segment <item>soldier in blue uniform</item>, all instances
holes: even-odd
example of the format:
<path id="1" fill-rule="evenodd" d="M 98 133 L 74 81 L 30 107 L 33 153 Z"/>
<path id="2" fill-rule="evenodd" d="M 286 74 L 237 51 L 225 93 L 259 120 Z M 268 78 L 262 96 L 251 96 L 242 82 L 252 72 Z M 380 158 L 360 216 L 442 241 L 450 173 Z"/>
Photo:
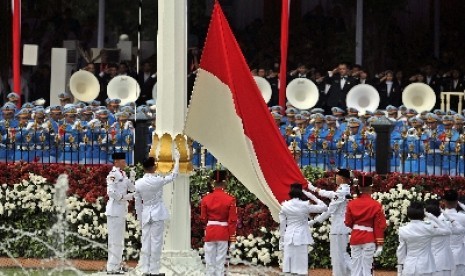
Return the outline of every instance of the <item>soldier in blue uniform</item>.
<path id="1" fill-rule="evenodd" d="M 437 139 L 440 144 L 439 148 L 442 152 L 442 169 L 441 174 L 444 175 L 444 174 L 453 176 L 457 175 L 458 157 L 461 151 L 461 147 L 459 143 L 460 134 L 453 128 L 453 117 L 450 115 L 444 115 L 442 118 L 442 122 L 444 127 L 444 131 L 438 135 Z"/>
<path id="2" fill-rule="evenodd" d="M 345 168 L 355 170 L 363 170 L 363 160 L 365 152 L 365 148 L 364 137 L 362 137 L 361 132 L 363 126 L 359 119 L 351 118 L 348 122 L 348 131 L 343 134 L 344 142 L 344 149 L 345 153 L 343 157 L 343 162 L 342 164 Z"/>
<path id="3" fill-rule="evenodd" d="M 4 158 L 7 162 L 13 160 L 14 156 L 14 150 L 15 152 L 14 143 L 15 136 L 14 134 L 15 130 L 18 126 L 18 122 L 15 118 L 16 106 L 10 102 L 5 104 L 2 108 L 2 112 L 3 118 L 0 122 L 0 133 L 2 136 L 3 143 L 0 146 L 0 158 Z"/>
<path id="4" fill-rule="evenodd" d="M 96 143 L 98 146 L 100 151 L 101 161 L 106 163 L 111 162 L 111 154 L 113 151 L 113 144 L 110 135 L 110 131 L 109 116 L 110 112 L 106 109 L 101 109 L 95 112 L 97 118 L 100 122 L 101 130 L 98 136 L 96 142 L 94 139 L 94 144 Z M 104 156 L 105 154 L 105 158 L 101 158 Z"/>
<path id="5" fill-rule="evenodd" d="M 348 107 L 347 109 L 347 113 L 346 120 L 350 119 L 351 118 L 359 118 L 359 110 L 353 107 Z"/>
<path id="6" fill-rule="evenodd" d="M 15 146 L 14 157 L 15 162 L 20 161 L 31 162 L 33 158 L 30 158 L 29 152 L 30 146 L 34 144 L 31 142 L 33 137 L 29 134 L 29 130 L 27 128 L 29 121 L 30 116 L 30 112 L 26 109 L 22 109 L 15 115 L 18 120 L 18 125 L 16 128 L 10 129 L 11 134 L 15 133 L 14 134 L 14 139 L 10 140 L 10 142 L 13 142 Z"/>
<path id="7" fill-rule="evenodd" d="M 432 113 L 428 113 L 426 117 L 427 117 L 427 129 L 422 133 L 421 140 L 425 143 L 426 163 L 427 163 L 426 172 L 429 175 L 439 175 L 442 169 L 441 163 L 442 157 L 437 138 L 440 133 L 443 132 L 443 126 L 439 124 L 440 120 L 438 116 Z"/>
<path id="8" fill-rule="evenodd" d="M 34 162 L 47 163 L 54 162 L 57 160 L 50 160 L 50 136 L 48 131 L 48 125 L 45 121 L 46 117 L 45 115 L 45 111 L 43 107 L 35 107 L 32 111 L 32 119 L 26 128 L 28 129 L 29 133 L 32 137 L 32 145 L 30 146 L 29 153 Z"/>
<path id="9" fill-rule="evenodd" d="M 8 94 L 7 97 L 8 102 L 13 104 L 13 105 L 17 106 L 19 99 L 20 101 L 20 97 L 16 92 L 12 92 Z"/>
<path id="10" fill-rule="evenodd" d="M 344 132 L 346 128 L 346 123 L 344 115 L 345 114 L 344 110 L 338 107 L 334 107 L 332 108 L 331 109 L 332 114 L 337 120 L 336 122 L 338 129 L 339 127 L 341 131 Z"/>
<path id="11" fill-rule="evenodd" d="M 320 113 L 315 113 L 313 118 L 314 126 L 308 133 L 308 135 L 304 136 L 304 140 L 306 143 L 304 149 L 308 150 L 304 155 L 304 160 L 308 159 L 309 165 L 320 168 L 325 169 L 329 163 L 329 159 L 330 141 L 327 141 L 328 130 L 325 124 L 325 119 L 324 115 Z M 303 162 L 306 164 L 308 162 Z"/>
<path id="12" fill-rule="evenodd" d="M 126 152 L 126 161 L 128 164 L 132 164 L 133 157 L 134 135 L 134 127 L 131 121 L 129 121 L 129 114 L 122 112 L 116 112 L 115 116 L 117 120 L 110 129 L 110 131 L 115 131 L 115 133 L 112 133 L 112 139 L 115 139 L 116 141 L 114 145 L 114 152 Z"/>
<path id="13" fill-rule="evenodd" d="M 376 117 L 372 117 L 368 119 L 361 132 L 362 142 L 365 148 L 365 152 L 363 158 L 363 166 L 364 164 L 363 172 L 374 172 L 376 169 L 375 151 L 376 147 L 376 134 L 373 127 L 372 128 L 371 124 L 378 119 Z"/>
<path id="14" fill-rule="evenodd" d="M 425 172 L 424 144 L 417 132 L 416 128 L 409 128 L 403 138 L 401 146 L 404 155 L 403 157 L 402 172 L 407 173 L 414 173 L 419 174 Z M 416 119 L 415 117 L 410 120 Z"/>
<path id="15" fill-rule="evenodd" d="M 109 118 L 108 116 L 109 124 L 112 125 L 116 120 L 115 115 L 119 110 L 120 105 L 121 101 L 120 99 L 109 99 L 107 103 L 107 108 L 109 112 Z"/>
<path id="16" fill-rule="evenodd" d="M 463 134 L 464 132 L 465 118 L 464 116 L 459 114 L 456 114 L 453 116 L 454 120 L 454 127 L 452 127 L 460 133 L 458 134 Z"/>
<path id="17" fill-rule="evenodd" d="M 65 119 L 65 123 L 61 126 L 64 132 L 63 139 L 62 143 L 64 152 L 63 159 L 65 163 L 78 163 L 80 159 L 84 159 L 84 155 L 79 153 L 79 144 L 83 135 L 83 128 L 78 118 L 78 114 L 77 110 L 75 106 L 70 106 L 64 109 Z"/>
<path id="18" fill-rule="evenodd" d="M 60 93 L 58 96 L 60 103 L 61 106 L 64 107 L 68 104 L 71 104 L 73 102 L 73 98 L 72 95 L 66 92 L 62 92 L 64 93 Z"/>

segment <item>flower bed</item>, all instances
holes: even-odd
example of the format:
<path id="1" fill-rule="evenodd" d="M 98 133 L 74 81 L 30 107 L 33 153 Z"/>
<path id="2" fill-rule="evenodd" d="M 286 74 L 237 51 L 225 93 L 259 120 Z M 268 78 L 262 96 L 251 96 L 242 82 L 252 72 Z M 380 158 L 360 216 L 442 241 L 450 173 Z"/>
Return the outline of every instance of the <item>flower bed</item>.
<path id="1" fill-rule="evenodd" d="M 67 201 L 69 212 L 66 218 L 69 232 L 66 236 L 65 243 L 68 258 L 95 259 L 106 259 L 105 247 L 107 238 L 106 219 L 104 212 L 106 199 L 106 187 L 105 178 L 111 166 L 49 165 L 18 163 L 19 164 L 0 164 L 0 245 L 0 255 L 18 257 L 27 257 L 46 258 L 54 255 L 53 250 L 48 249 L 37 239 L 31 239 L 27 234 L 19 235 L 10 229 L 20 229 L 33 235 L 52 246 L 56 244 L 56 237 L 47 232 L 56 221 L 56 214 L 53 204 L 54 183 L 59 174 L 66 172 L 69 176 L 69 188 Z M 388 221 L 388 228 L 386 232 L 386 243 L 383 254 L 377 260 L 377 266 L 391 268 L 396 265 L 395 252 L 397 245 L 397 232 L 400 225 L 406 220 L 405 213 L 411 200 L 420 200 L 437 197 L 443 193 L 444 188 L 456 188 L 462 196 L 465 192 L 465 178 L 433 177 L 421 177 L 413 175 L 390 174 L 387 178 L 375 175 L 376 191 L 373 196 L 383 204 Z M 267 208 L 243 187 L 234 177 L 228 188 L 230 193 L 236 196 L 238 204 L 238 243 L 232 257 L 255 264 L 276 265 L 280 263 L 281 253 L 278 249 L 278 224 L 272 220 Z M 192 247 L 197 249 L 203 245 L 203 226 L 199 218 L 200 209 L 198 205 L 200 198 L 209 191 L 208 179 L 210 171 L 197 171 L 191 178 Z M 310 250 L 310 262 L 312 267 L 326 267 L 330 265 L 329 253 L 328 222 L 314 226 L 313 233 L 315 243 Z M 126 258 L 137 259 L 140 246 L 140 229 L 133 212 L 129 211 L 126 236 Z M 324 173 L 317 169 L 307 167 L 302 170 L 307 178 L 311 179 L 316 186 L 326 189 L 334 189 L 333 172 Z M 140 167 L 137 175 L 141 175 Z"/>

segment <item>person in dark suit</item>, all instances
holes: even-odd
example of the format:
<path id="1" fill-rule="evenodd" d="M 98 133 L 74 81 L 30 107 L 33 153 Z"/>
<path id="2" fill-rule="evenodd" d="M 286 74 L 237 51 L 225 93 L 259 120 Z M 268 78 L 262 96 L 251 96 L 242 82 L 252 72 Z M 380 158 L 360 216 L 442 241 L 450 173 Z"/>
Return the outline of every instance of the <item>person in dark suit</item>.
<path id="1" fill-rule="evenodd" d="M 319 95 L 318 101 L 315 107 L 323 108 L 324 110 L 328 110 L 332 107 L 328 107 L 327 102 L 327 93 L 329 89 L 330 85 L 325 82 L 325 77 L 322 72 L 321 72 L 317 70 L 314 75 L 315 76 L 311 79 L 316 85 L 318 89 Z M 325 113 L 324 111 L 321 113 Z"/>
<path id="2" fill-rule="evenodd" d="M 380 97 L 380 101 L 379 108 L 384 109 L 389 105 L 398 106 L 400 105 L 402 95 L 400 89 L 393 80 L 395 74 L 391 71 L 387 71 L 384 77 L 379 80 L 381 81 L 376 87 L 378 91 Z"/>
<path id="3" fill-rule="evenodd" d="M 140 96 L 136 102 L 137 105 L 145 104 L 146 101 L 152 99 L 152 90 L 157 80 L 156 75 L 153 71 L 151 63 L 147 61 L 145 61 L 142 65 L 142 69 L 139 73 L 137 79 L 138 82 L 141 90 Z"/>
<path id="4" fill-rule="evenodd" d="M 357 80 L 349 75 L 349 69 L 347 63 L 340 63 L 337 68 L 336 68 L 331 72 L 330 77 L 326 80 L 331 86 L 327 94 L 327 104 L 330 108 L 332 106 L 339 107 L 345 109 L 346 107 L 346 95 L 354 86 L 358 84 Z"/>
<path id="5" fill-rule="evenodd" d="M 305 78 L 310 79 L 310 74 L 305 64 L 299 64 L 297 68 L 296 69 L 289 72 L 288 81 L 289 82 L 295 79 L 296 78 Z"/>
<path id="6" fill-rule="evenodd" d="M 427 64 L 424 69 L 424 74 L 425 78 L 424 79 L 424 83 L 430 86 L 434 91 L 436 95 L 436 98 L 435 109 L 439 109 L 440 107 L 441 100 L 440 99 L 441 87 L 442 83 L 442 79 L 436 74 L 435 70 L 431 64 Z"/>
<path id="7" fill-rule="evenodd" d="M 401 92 L 402 93 L 407 84 L 407 81 L 404 79 L 403 72 L 402 70 L 399 70 L 395 72 L 395 77 L 393 81 L 398 88 L 399 86 L 399 88 Z"/>
<path id="8" fill-rule="evenodd" d="M 269 69 L 268 72 L 268 74 L 266 78 L 270 84 L 272 89 L 272 95 L 270 100 L 268 104 L 268 106 L 275 106 L 279 104 L 279 82 L 278 73 L 273 69 Z"/>
<path id="9" fill-rule="evenodd" d="M 446 78 L 444 82 L 444 91 L 449 92 L 463 92 L 465 89 L 465 84 L 462 77 L 461 76 L 460 71 L 456 69 L 454 69 L 447 73 L 446 74 Z M 457 108 L 458 104 L 458 97 L 451 97 L 450 105 L 452 109 L 453 109 Z"/>

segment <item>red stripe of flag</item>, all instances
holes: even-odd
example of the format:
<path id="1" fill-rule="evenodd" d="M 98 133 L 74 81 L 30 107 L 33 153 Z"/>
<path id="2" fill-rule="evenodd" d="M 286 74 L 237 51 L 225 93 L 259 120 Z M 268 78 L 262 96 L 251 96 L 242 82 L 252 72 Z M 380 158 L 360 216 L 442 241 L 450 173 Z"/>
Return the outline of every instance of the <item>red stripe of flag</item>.
<path id="1" fill-rule="evenodd" d="M 215 4 L 211 21 L 201 60 L 200 67 L 186 121 L 185 133 L 195 140 L 202 144 L 218 158 L 243 184 L 245 179 L 250 183 L 250 166 L 258 165 L 254 170 L 257 171 L 256 183 L 267 186 L 279 202 L 288 199 L 289 185 L 296 182 L 306 185 L 306 181 L 291 154 L 274 121 L 252 76 L 238 44 L 218 3 Z M 241 136 L 231 132 L 230 136 L 243 137 L 245 143 L 237 143 L 230 137 L 222 133 L 234 128 L 234 118 L 227 112 L 230 108 L 234 108 L 233 115 L 242 123 L 242 128 L 237 128 Z M 242 156 L 243 149 L 242 144 L 251 143 L 251 148 Z M 219 83 L 226 85 L 225 89 L 212 82 L 207 82 L 216 77 Z M 237 152 L 229 147 L 238 144 Z M 231 106 L 227 106 L 228 98 L 224 93 L 229 93 L 229 102 Z M 223 153 L 232 151 L 235 153 L 227 155 Z M 262 174 L 265 181 L 259 179 Z M 217 104 L 225 104 L 219 108 Z M 204 95 L 211 95 L 208 99 Z"/>

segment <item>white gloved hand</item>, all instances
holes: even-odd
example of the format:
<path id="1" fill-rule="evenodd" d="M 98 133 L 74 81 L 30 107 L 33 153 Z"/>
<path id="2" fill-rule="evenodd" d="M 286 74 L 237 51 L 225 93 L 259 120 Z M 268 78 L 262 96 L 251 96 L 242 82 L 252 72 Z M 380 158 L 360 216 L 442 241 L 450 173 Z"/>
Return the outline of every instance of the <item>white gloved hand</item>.
<path id="1" fill-rule="evenodd" d="M 314 227 L 312 226 L 318 221 L 314 220 L 309 220 L 308 222 L 308 226 L 310 227 Z"/>
<path id="2" fill-rule="evenodd" d="M 279 248 L 278 248 L 281 252 L 284 248 L 284 237 L 280 237 L 279 242 Z"/>
<path id="3" fill-rule="evenodd" d="M 229 246 L 229 250 L 230 252 L 234 251 L 236 247 L 235 248 L 235 243 L 233 242 L 231 242 Z"/>
<path id="4" fill-rule="evenodd" d="M 137 174 L 135 170 L 133 169 L 135 168 L 131 168 L 129 173 L 129 177 L 131 181 L 135 181 L 136 177 L 136 173 Z"/>
<path id="5" fill-rule="evenodd" d="M 178 149 L 176 148 L 175 147 L 173 154 L 173 158 L 174 156 L 175 160 L 179 160 L 180 158 L 180 153 Z"/>
<path id="6" fill-rule="evenodd" d="M 374 254 L 374 256 L 375 258 L 380 256 L 382 252 L 383 248 L 383 247 L 382 245 L 378 245 Z"/>
<path id="7" fill-rule="evenodd" d="M 308 182 L 308 187 L 307 185 L 309 191 L 315 192 L 317 189 L 317 187 L 313 186 L 311 182 Z"/>
<path id="8" fill-rule="evenodd" d="M 397 267 L 397 275 L 400 276 L 402 275 L 403 267 L 403 265 L 402 264 L 398 264 Z"/>
<path id="9" fill-rule="evenodd" d="M 134 128 L 132 122 L 131 121 L 127 121 L 127 123 L 126 121 L 123 128 L 126 130 L 132 128 L 130 129 Z"/>
<path id="10" fill-rule="evenodd" d="M 308 197 L 307 198 L 316 202 L 317 200 L 318 202 L 318 200 L 315 195 L 309 192 L 305 191 L 303 191 L 304 195 Z"/>
<path id="11" fill-rule="evenodd" d="M 128 193 L 124 195 L 123 196 L 123 200 L 124 200 L 128 201 L 133 199 L 135 193 Z"/>

